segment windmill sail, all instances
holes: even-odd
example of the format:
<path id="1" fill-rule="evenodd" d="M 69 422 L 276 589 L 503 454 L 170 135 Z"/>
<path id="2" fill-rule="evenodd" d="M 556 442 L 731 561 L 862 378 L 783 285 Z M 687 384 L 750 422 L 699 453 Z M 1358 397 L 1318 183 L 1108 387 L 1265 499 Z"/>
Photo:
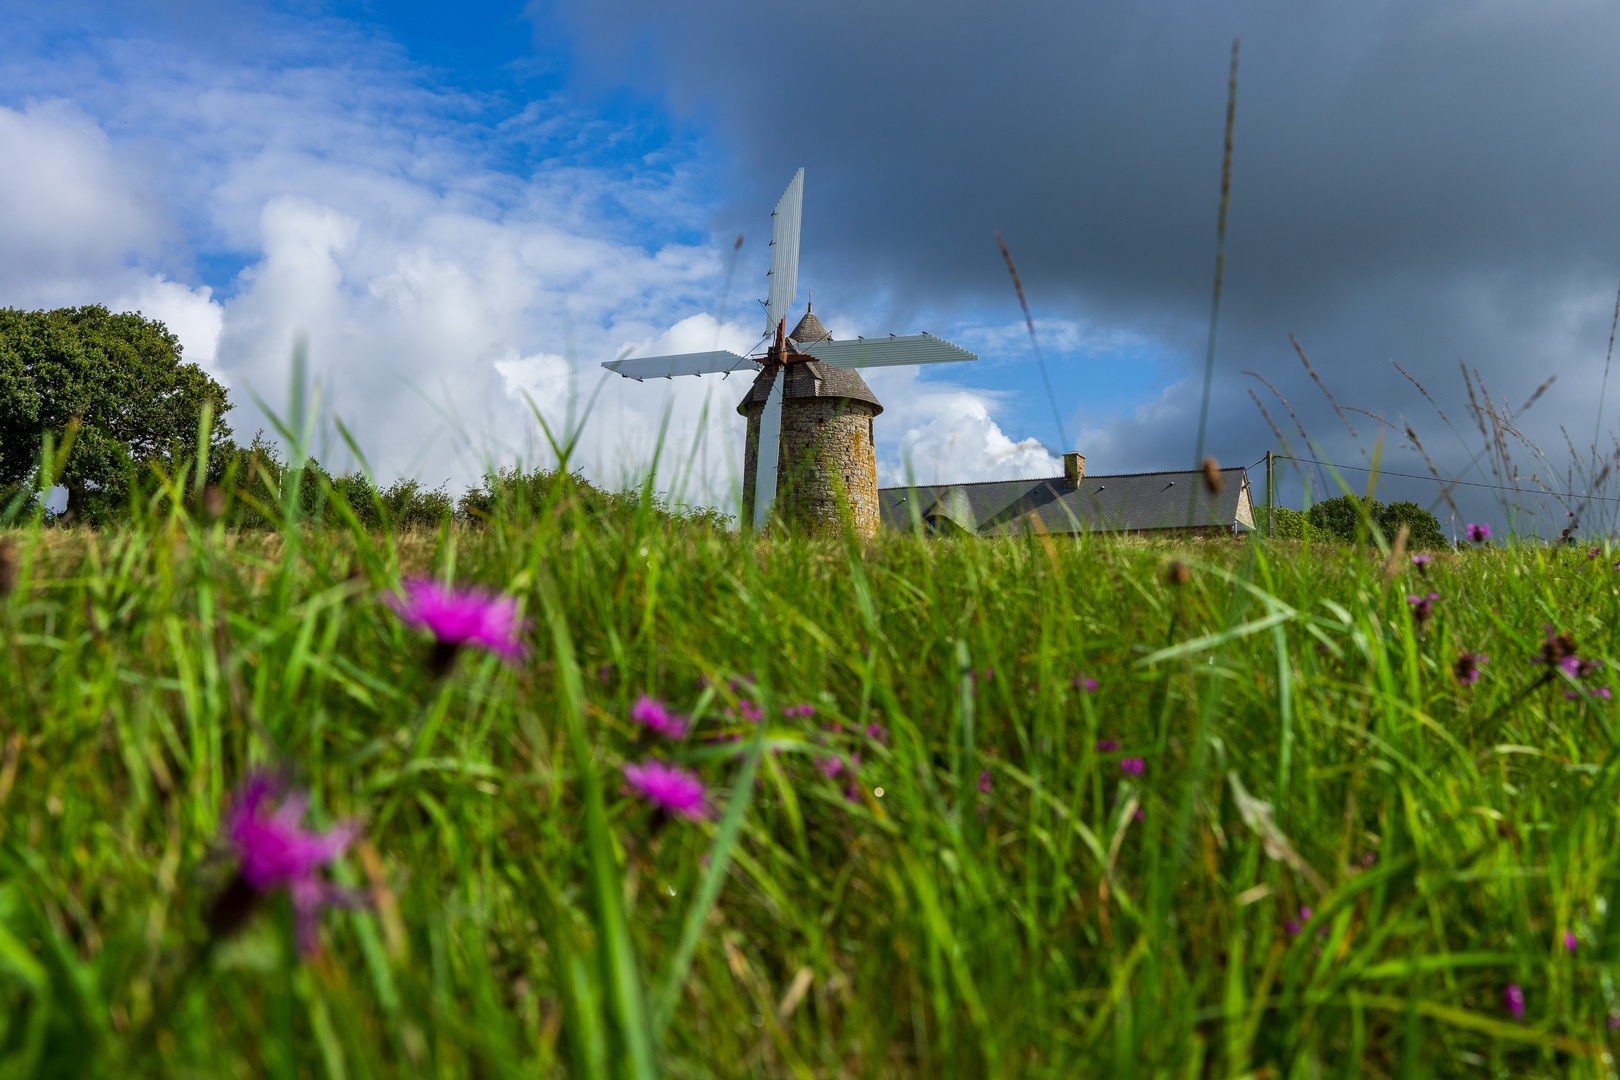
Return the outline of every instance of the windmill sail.
<path id="1" fill-rule="evenodd" d="M 761 417 L 756 457 L 756 470 L 754 490 L 754 528 L 762 530 L 768 520 L 776 493 L 777 469 L 779 456 L 783 397 L 785 380 L 779 368 L 773 375 L 771 387 Z"/>
<path id="2" fill-rule="evenodd" d="M 834 367 L 843 369 L 969 361 L 978 360 L 977 355 L 936 336 L 924 334 L 879 338 L 816 342 L 797 346 L 797 351 Z"/>
<path id="3" fill-rule="evenodd" d="M 791 181 L 773 212 L 773 225 L 766 334 L 773 335 L 793 306 L 796 296 L 804 172 L 802 166 Z"/>
<path id="4" fill-rule="evenodd" d="M 653 378 L 666 378 L 676 376 L 726 372 L 741 370 L 753 370 L 755 363 L 737 354 L 722 350 L 708 352 L 625 359 L 601 364 L 605 368 L 638 381 Z"/>

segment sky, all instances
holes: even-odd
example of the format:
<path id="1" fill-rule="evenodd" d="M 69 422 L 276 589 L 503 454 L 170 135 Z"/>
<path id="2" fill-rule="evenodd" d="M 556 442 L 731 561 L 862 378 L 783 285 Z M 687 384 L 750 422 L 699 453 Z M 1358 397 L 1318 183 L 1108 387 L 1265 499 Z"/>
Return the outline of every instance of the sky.
<path id="1" fill-rule="evenodd" d="M 1229 466 L 1259 463 L 1268 449 L 1345 466 L 1278 465 L 1282 502 L 1364 488 L 1376 458 L 1379 497 L 1432 505 L 1447 527 L 1481 519 L 1543 533 L 1614 520 L 1589 481 L 1620 449 L 1605 380 L 1619 275 L 1620 9 L 1586 0 L 1325 3 L 1162 0 L 1009 3 L 702 0 L 676 7 L 637 0 L 428 3 L 163 1 L 112 4 L 12 1 L 0 57 L 0 305 L 30 308 L 102 303 L 164 319 L 196 361 L 229 386 L 239 440 L 286 411 L 293 349 L 303 342 L 322 405 L 315 453 L 328 465 L 461 488 L 492 464 L 554 462 L 547 439 L 578 428 L 574 466 L 612 486 L 657 469 L 659 487 L 689 501 L 732 506 L 742 457 L 741 379 L 603 380 L 600 364 L 619 356 L 750 347 L 761 333 L 770 209 L 797 168 L 806 168 L 800 288 L 836 337 L 932 331 L 979 353 L 977 364 L 874 371 L 880 482 L 952 482 L 1058 474 L 1061 450 L 1084 452 L 1090 474 L 1185 468 L 1194 463 L 1209 335 L 1229 63 L 1241 39 L 1225 266 L 1209 403 L 1207 451 Z M 1001 232 L 1017 261 L 1039 341 L 1039 361 L 994 237 Z M 1494 455 L 1470 408 L 1470 392 L 1513 428 Z M 1505 483 L 1577 496 L 1518 500 L 1489 486 Z M 1437 490 L 1429 469 L 1479 486 Z"/>

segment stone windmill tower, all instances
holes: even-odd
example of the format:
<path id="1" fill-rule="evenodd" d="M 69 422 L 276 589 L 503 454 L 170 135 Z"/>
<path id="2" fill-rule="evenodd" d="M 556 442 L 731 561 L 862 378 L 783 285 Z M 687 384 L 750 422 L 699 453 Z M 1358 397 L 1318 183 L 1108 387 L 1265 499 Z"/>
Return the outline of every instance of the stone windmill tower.
<path id="1" fill-rule="evenodd" d="M 856 370 L 839 368 L 792 351 L 783 369 L 779 452 L 776 467 L 776 511 L 783 520 L 813 532 L 836 533 L 841 527 L 840 500 L 848 507 L 854 533 L 864 538 L 876 535 L 879 525 L 873 419 L 884 410 Z M 743 515 L 751 519 L 755 502 L 760 430 L 773 383 L 772 373 L 763 369 L 736 410 L 749 419 L 744 461 Z M 789 349 L 834 340 L 810 309 L 786 340 Z"/>
<path id="2" fill-rule="evenodd" d="M 763 353 L 745 357 L 725 351 L 618 360 L 602 366 L 636 380 L 760 369 L 737 411 L 748 417 L 742 522 L 763 530 L 770 522 L 774 506 L 781 521 L 818 531 L 835 531 L 841 527 L 838 503 L 842 491 L 858 535 L 875 536 L 879 523 L 872 420 L 883 408 L 854 368 L 977 360 L 976 355 L 928 333 L 835 342 L 810 310 L 788 336 L 785 319 L 795 300 L 804 172 L 799 169 L 773 212 L 772 252 L 766 330 L 760 341 L 772 340 Z M 779 487 L 785 497 L 777 506 Z"/>

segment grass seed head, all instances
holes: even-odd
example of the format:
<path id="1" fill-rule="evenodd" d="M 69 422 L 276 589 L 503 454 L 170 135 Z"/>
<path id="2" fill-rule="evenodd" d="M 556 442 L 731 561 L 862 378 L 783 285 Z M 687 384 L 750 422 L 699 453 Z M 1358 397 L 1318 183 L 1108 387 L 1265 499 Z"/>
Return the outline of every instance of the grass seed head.
<path id="1" fill-rule="evenodd" d="M 1166 581 L 1173 586 L 1180 587 L 1189 583 L 1192 578 L 1192 572 L 1190 567 L 1180 560 L 1172 560 L 1166 570 Z"/>
<path id="2" fill-rule="evenodd" d="M 1217 461 L 1213 456 L 1206 456 L 1202 463 L 1202 473 L 1205 486 L 1211 494 L 1219 494 L 1224 486 L 1224 478 Z"/>

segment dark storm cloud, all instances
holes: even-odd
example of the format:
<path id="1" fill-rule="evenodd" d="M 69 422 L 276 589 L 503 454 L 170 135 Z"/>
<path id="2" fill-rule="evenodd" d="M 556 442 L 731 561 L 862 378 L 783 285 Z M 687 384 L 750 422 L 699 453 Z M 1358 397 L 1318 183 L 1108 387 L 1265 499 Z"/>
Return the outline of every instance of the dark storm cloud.
<path id="1" fill-rule="evenodd" d="M 817 256 L 837 264 L 839 281 L 823 282 L 830 303 L 885 292 L 901 307 L 1006 304 L 1007 281 L 989 234 L 999 228 L 1012 244 L 1037 309 L 1145 331 L 1200 361 L 1208 309 L 1228 53 L 1233 36 L 1243 37 L 1227 286 L 1217 380 L 1217 446 L 1237 455 L 1265 434 L 1238 372 L 1257 368 L 1284 386 L 1313 429 L 1348 454 L 1347 436 L 1294 359 L 1286 334 L 1296 332 L 1341 400 L 1398 420 L 1403 414 L 1443 431 L 1433 412 L 1386 360 L 1396 357 L 1460 415 L 1459 354 L 1516 405 L 1551 371 L 1563 378 L 1540 406 L 1540 436 L 1555 440 L 1562 421 L 1590 435 L 1620 255 L 1620 9 L 1594 3 L 997 3 L 713 2 L 671 6 L 635 0 L 595 0 L 563 10 L 577 30 L 584 78 L 603 86 L 627 83 L 666 98 L 676 112 L 714 125 L 735 156 L 749 203 L 768 203 L 796 165 L 812 168 Z M 1172 433 L 1176 447 L 1197 395 L 1178 392 L 1112 434 L 1149 459 Z"/>

